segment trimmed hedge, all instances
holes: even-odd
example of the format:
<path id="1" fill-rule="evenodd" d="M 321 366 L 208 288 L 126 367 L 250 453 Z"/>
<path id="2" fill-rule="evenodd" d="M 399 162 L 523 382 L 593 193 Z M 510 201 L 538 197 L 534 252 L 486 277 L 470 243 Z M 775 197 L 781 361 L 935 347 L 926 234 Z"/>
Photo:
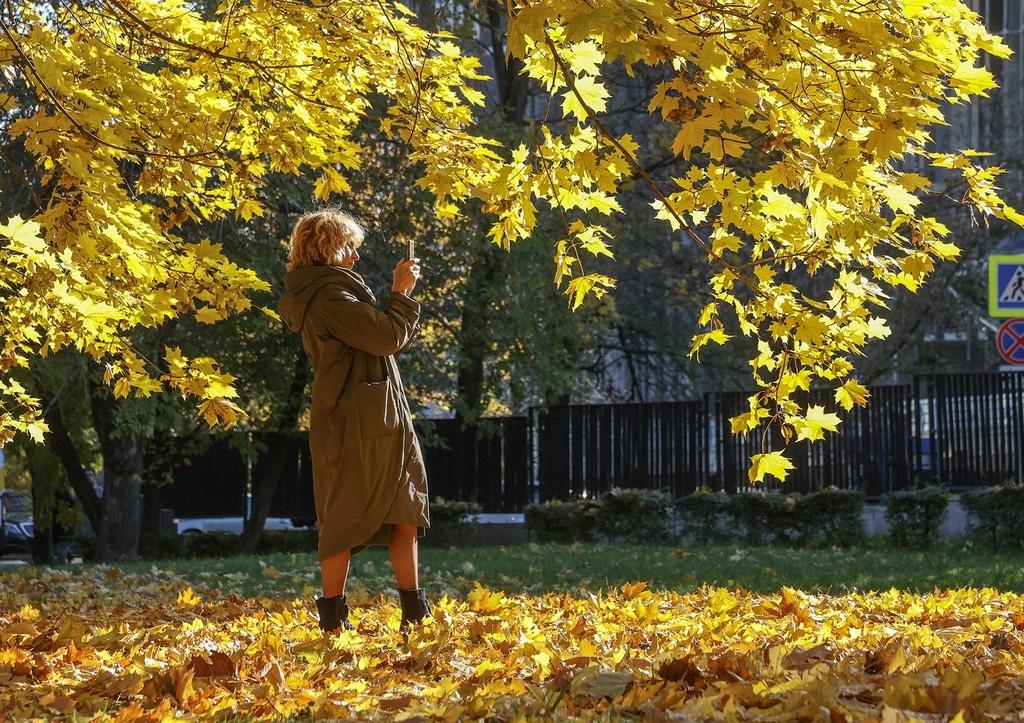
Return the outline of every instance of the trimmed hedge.
<path id="1" fill-rule="evenodd" d="M 1020 549 L 1024 544 L 1024 487 L 1013 485 L 1002 485 L 964 492 L 960 495 L 960 500 L 968 516 L 968 535 L 971 539 L 992 550 Z"/>
<path id="2" fill-rule="evenodd" d="M 458 546 L 466 544 L 472 537 L 478 524 L 475 520 L 469 519 L 469 515 L 479 514 L 482 510 L 481 506 L 475 502 L 454 501 L 446 500 L 441 497 L 437 497 L 429 504 L 430 524 L 422 541 L 423 546 Z"/>
<path id="3" fill-rule="evenodd" d="M 672 496 L 662 490 L 625 488 L 616 487 L 602 497 L 594 515 L 595 531 L 601 541 L 643 544 L 651 542 L 671 544 L 670 535 L 671 515 L 674 506 Z"/>
<path id="4" fill-rule="evenodd" d="M 681 497 L 676 500 L 676 511 L 683 531 L 692 535 L 696 542 L 703 544 L 725 542 L 733 538 L 726 525 L 733 519 L 731 497 L 725 493 L 702 487 L 692 494 Z"/>
<path id="5" fill-rule="evenodd" d="M 469 519 L 469 515 L 481 512 L 480 505 L 474 502 L 449 501 L 437 496 L 430 504 L 430 525 L 421 541 L 422 546 L 434 546 L 465 545 L 473 535 L 478 523 Z M 160 536 L 159 558 L 196 558 L 229 556 L 234 555 L 240 535 L 229 532 L 218 531 L 205 533 L 196 533 Z M 315 527 L 292 530 L 263 530 L 256 548 L 256 554 L 274 553 L 315 552 L 318 544 L 318 532 Z M 93 536 L 77 535 L 73 538 L 78 544 L 84 559 L 92 559 L 94 540 Z"/>
<path id="6" fill-rule="evenodd" d="M 866 535 L 863 516 L 864 502 L 864 493 L 860 490 L 840 490 L 833 487 L 824 490 L 802 496 L 799 503 L 800 517 L 803 521 L 803 542 L 824 542 L 846 547 L 864 543 Z"/>
<path id="7" fill-rule="evenodd" d="M 793 545 L 824 544 L 847 547 L 862 543 L 865 537 L 863 518 L 864 495 L 861 491 L 828 488 L 822 491 L 804 494 L 769 492 L 747 492 L 735 495 L 732 499 L 730 512 L 744 533 L 743 539 L 749 544 L 779 543 Z"/>
<path id="8" fill-rule="evenodd" d="M 673 501 L 670 496 L 660 490 L 614 489 L 600 499 L 571 499 L 527 506 L 524 516 L 530 540 L 565 542 L 588 541 L 675 544 L 684 538 L 692 538 L 698 543 L 741 541 L 751 544 L 777 543 L 798 545 L 817 544 L 852 546 L 864 541 L 863 509 L 864 497 L 861 491 L 829 489 L 805 495 L 755 492 L 730 495 L 705 489 Z"/>
<path id="9" fill-rule="evenodd" d="M 524 507 L 524 522 L 529 540 L 537 542 L 557 542 L 594 541 L 596 537 L 596 515 L 600 505 L 596 500 L 579 498 L 567 500 L 553 500 L 542 503 L 529 504 Z"/>
<path id="10" fill-rule="evenodd" d="M 932 547 L 938 540 L 941 527 L 947 513 L 949 495 L 944 489 L 934 486 L 927 486 L 915 490 L 892 492 L 887 495 L 885 517 L 890 527 L 890 538 L 894 544 L 901 547 L 922 548 Z"/>

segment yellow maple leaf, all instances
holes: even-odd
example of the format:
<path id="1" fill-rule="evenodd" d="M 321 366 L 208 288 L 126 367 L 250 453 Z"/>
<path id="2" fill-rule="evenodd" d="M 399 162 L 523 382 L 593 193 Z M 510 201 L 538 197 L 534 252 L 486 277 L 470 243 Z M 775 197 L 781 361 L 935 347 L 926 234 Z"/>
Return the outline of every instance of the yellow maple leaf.
<path id="1" fill-rule="evenodd" d="M 586 120 L 588 116 L 584 104 L 596 113 L 602 113 L 606 108 L 606 103 L 609 96 L 608 92 L 600 80 L 587 76 L 579 76 L 574 80 L 575 93 L 572 88 L 566 90 L 563 100 L 563 112 L 566 116 L 573 115 L 580 121 Z"/>
<path id="2" fill-rule="evenodd" d="M 751 458 L 751 465 L 748 471 L 748 478 L 750 482 L 761 482 L 765 475 L 772 475 L 781 481 L 785 480 L 788 470 L 794 469 L 791 461 L 780 452 L 769 452 L 761 454 L 754 454 Z"/>
<path id="3" fill-rule="evenodd" d="M 869 396 L 869 392 L 867 388 L 855 380 L 851 379 L 842 384 L 835 392 L 835 401 L 847 410 L 851 410 L 855 404 L 860 405 L 866 404 Z"/>
<path id="4" fill-rule="evenodd" d="M 840 419 L 836 414 L 825 412 L 823 405 L 809 405 L 805 415 L 801 417 L 793 417 L 790 421 L 797 433 L 797 439 L 819 440 L 824 438 L 823 430 L 835 431 Z"/>

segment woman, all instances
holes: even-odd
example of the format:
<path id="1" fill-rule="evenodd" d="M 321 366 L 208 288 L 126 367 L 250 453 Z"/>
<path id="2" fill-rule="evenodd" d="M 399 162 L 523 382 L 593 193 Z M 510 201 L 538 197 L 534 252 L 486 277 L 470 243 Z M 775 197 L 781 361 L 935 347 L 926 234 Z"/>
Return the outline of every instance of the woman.
<path id="1" fill-rule="evenodd" d="M 323 596 L 316 599 L 321 630 L 351 629 L 345 592 L 350 556 L 370 546 L 387 546 L 398 585 L 402 616 L 399 630 L 405 639 L 409 625 L 432 613 L 418 580 L 418 540 L 429 526 L 427 481 L 420 446 L 416 436 L 395 356 L 409 347 L 419 329 L 419 303 L 410 297 L 419 275 L 418 259 L 401 259 L 395 267 L 389 300 L 384 311 L 377 310 L 372 292 L 352 266 L 358 260 L 364 232 L 351 216 L 334 208 L 307 213 L 297 220 L 291 235 L 284 294 L 277 307 L 290 329 L 301 333 L 302 344 L 314 370 L 309 431 Z"/>

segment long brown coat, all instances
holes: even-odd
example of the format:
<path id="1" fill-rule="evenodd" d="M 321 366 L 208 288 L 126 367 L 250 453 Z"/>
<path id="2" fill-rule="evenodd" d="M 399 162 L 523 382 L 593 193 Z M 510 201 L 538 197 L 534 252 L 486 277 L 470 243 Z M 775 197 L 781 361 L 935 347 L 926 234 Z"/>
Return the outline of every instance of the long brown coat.
<path id="1" fill-rule="evenodd" d="M 291 330 L 300 332 L 303 345 L 314 371 L 309 427 L 315 506 L 319 532 L 318 559 L 322 560 L 349 548 L 354 554 L 372 545 L 389 545 L 392 523 L 416 524 L 421 538 L 429 524 L 427 476 L 395 356 L 409 346 L 419 331 L 419 302 L 392 290 L 384 311 L 377 309 L 374 296 L 357 271 L 334 266 L 317 265 L 297 268 L 285 274 L 285 293 L 278 302 L 279 314 Z"/>

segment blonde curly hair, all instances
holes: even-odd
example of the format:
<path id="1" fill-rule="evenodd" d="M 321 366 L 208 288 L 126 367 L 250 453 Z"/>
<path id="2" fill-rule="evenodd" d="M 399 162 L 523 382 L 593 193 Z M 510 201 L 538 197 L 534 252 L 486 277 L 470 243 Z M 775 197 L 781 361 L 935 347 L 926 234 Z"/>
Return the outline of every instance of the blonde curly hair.
<path id="1" fill-rule="evenodd" d="M 305 213 L 296 222 L 289 240 L 289 255 L 286 267 L 288 271 L 318 263 L 330 265 L 334 265 L 341 251 L 347 247 L 360 247 L 364 238 L 364 230 L 352 216 L 337 208 L 329 207 Z"/>

